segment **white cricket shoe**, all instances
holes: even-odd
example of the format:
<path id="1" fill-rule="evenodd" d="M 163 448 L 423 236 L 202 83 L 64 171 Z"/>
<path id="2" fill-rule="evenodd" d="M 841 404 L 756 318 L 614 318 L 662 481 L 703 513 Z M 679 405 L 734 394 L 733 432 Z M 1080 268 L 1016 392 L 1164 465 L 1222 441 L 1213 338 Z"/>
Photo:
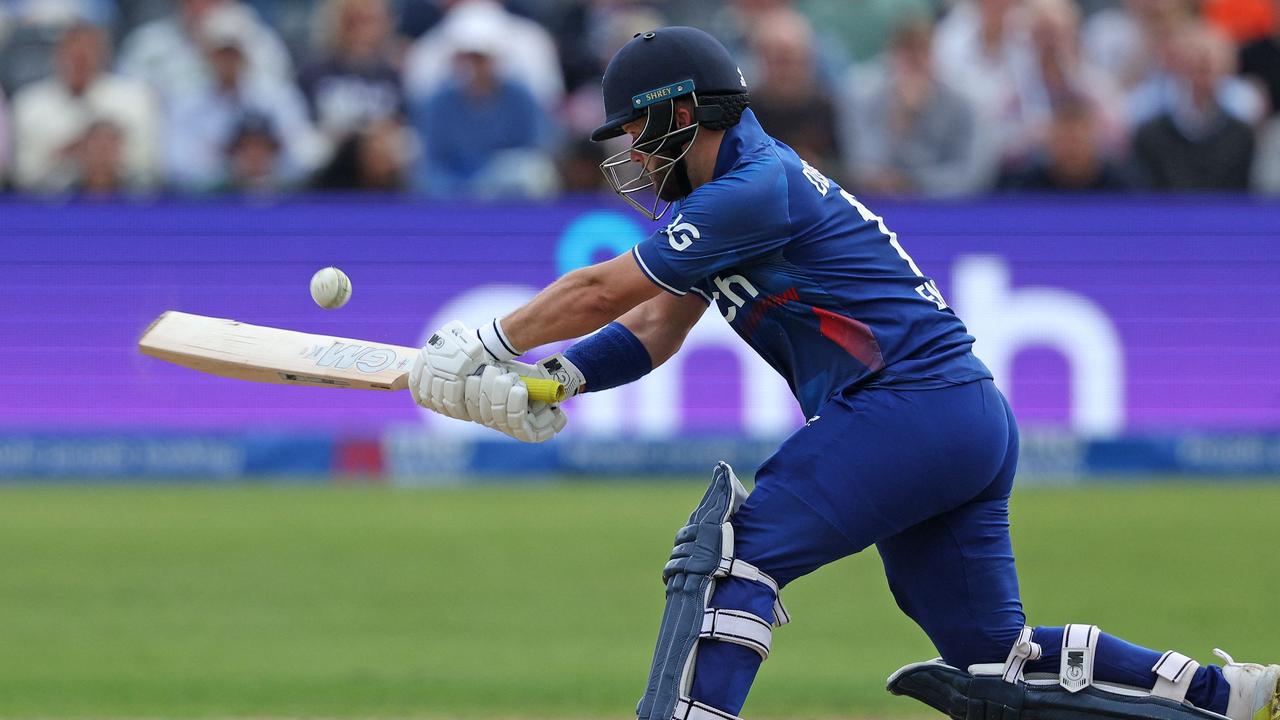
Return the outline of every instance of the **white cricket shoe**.
<path id="1" fill-rule="evenodd" d="M 1280 665 L 1263 665 L 1255 663 L 1237 663 L 1226 652 L 1215 648 L 1213 653 L 1225 661 L 1223 674 L 1230 687 L 1230 696 L 1226 715 L 1232 720 L 1280 720 Z"/>

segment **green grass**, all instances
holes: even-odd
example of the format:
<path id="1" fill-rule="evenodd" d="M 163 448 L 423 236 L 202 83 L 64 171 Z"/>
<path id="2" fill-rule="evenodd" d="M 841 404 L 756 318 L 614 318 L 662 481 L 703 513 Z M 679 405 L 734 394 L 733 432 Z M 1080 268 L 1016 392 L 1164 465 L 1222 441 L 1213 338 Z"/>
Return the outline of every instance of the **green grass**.
<path id="1" fill-rule="evenodd" d="M 141 488 L 31 487 L 0 490 L 0 716 L 80 717 L 285 716 L 374 717 L 628 717 L 642 688 L 662 602 L 659 574 L 673 532 L 700 496 L 700 485 L 635 483 L 406 491 L 377 488 Z M 1032 623 L 1092 622 L 1137 642 L 1182 650 L 1204 661 L 1216 644 L 1245 659 L 1275 661 L 1280 654 L 1277 617 L 1280 486 L 1171 484 L 1158 486 L 1019 490 L 1013 523 L 1025 598 Z M 784 595 L 796 621 L 781 631 L 745 712 L 750 717 L 922 715 L 923 706 L 884 693 L 883 678 L 903 663 L 933 656 L 925 637 L 893 606 L 875 553 L 863 553 L 796 582 Z"/>

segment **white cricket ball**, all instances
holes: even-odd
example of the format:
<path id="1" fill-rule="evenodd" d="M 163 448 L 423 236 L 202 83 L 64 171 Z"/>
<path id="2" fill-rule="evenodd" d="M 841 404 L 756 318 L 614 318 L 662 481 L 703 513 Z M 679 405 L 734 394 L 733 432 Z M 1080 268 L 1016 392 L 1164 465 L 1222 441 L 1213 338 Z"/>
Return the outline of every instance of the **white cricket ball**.
<path id="1" fill-rule="evenodd" d="M 310 292 L 313 299 L 321 308 L 336 309 L 345 305 L 350 298 L 352 291 L 351 282 L 347 275 L 338 268 L 330 266 L 317 271 L 312 277 L 310 283 Z"/>

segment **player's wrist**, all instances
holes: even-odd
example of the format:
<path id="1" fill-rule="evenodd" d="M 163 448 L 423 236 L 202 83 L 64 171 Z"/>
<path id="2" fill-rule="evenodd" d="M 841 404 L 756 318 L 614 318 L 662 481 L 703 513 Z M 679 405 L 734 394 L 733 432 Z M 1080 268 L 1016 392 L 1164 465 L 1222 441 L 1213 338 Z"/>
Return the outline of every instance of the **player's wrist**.
<path id="1" fill-rule="evenodd" d="M 477 330 L 477 335 L 487 354 L 496 362 L 504 362 L 509 361 L 523 354 L 523 350 L 516 348 L 502 329 L 500 320 L 496 318 L 489 322 L 481 325 Z"/>

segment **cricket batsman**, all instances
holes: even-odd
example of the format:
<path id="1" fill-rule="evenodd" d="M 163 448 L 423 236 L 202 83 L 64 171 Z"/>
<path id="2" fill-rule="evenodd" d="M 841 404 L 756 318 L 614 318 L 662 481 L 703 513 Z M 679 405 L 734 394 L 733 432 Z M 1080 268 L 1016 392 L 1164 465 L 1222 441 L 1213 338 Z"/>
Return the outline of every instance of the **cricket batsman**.
<path id="1" fill-rule="evenodd" d="M 723 461 L 665 566 L 666 602 L 650 677 L 636 711 L 641 720 L 737 720 L 758 669 L 770 653 L 773 629 L 789 621 L 778 590 L 824 565 L 875 545 L 896 602 L 930 637 L 941 659 L 906 666 L 890 677 L 890 691 L 915 697 L 959 720 L 1083 720 L 1089 718 L 1280 720 L 1279 666 L 1237 663 L 1219 650 L 1225 665 L 1201 665 L 1182 653 L 1146 650 L 1087 625 L 1028 628 L 1021 603 L 1008 522 L 1008 504 L 1018 458 L 1019 434 L 1008 404 L 971 348 L 973 341 L 934 281 L 924 274 L 880 216 L 764 131 L 749 107 L 747 82 L 725 48 L 709 34 L 689 27 L 666 27 L 636 35 L 611 61 L 602 80 L 606 120 L 591 136 L 596 142 L 627 133 L 631 147 L 601 164 L 617 194 L 652 220 L 670 212 L 669 224 L 621 256 L 564 275 L 521 308 L 472 330 L 455 321 L 435 332 L 412 368 L 411 385 L 417 403 L 450 416 L 481 423 L 524 441 L 543 442 L 564 428 L 566 416 L 555 404 L 531 403 L 519 375 L 557 378 L 571 394 L 604 391 L 638 379 L 671 357 L 709 305 L 788 382 L 808 420 L 760 467 L 749 495 Z M 526 349 L 586 335 L 569 349 L 530 366 L 514 361 Z"/>

